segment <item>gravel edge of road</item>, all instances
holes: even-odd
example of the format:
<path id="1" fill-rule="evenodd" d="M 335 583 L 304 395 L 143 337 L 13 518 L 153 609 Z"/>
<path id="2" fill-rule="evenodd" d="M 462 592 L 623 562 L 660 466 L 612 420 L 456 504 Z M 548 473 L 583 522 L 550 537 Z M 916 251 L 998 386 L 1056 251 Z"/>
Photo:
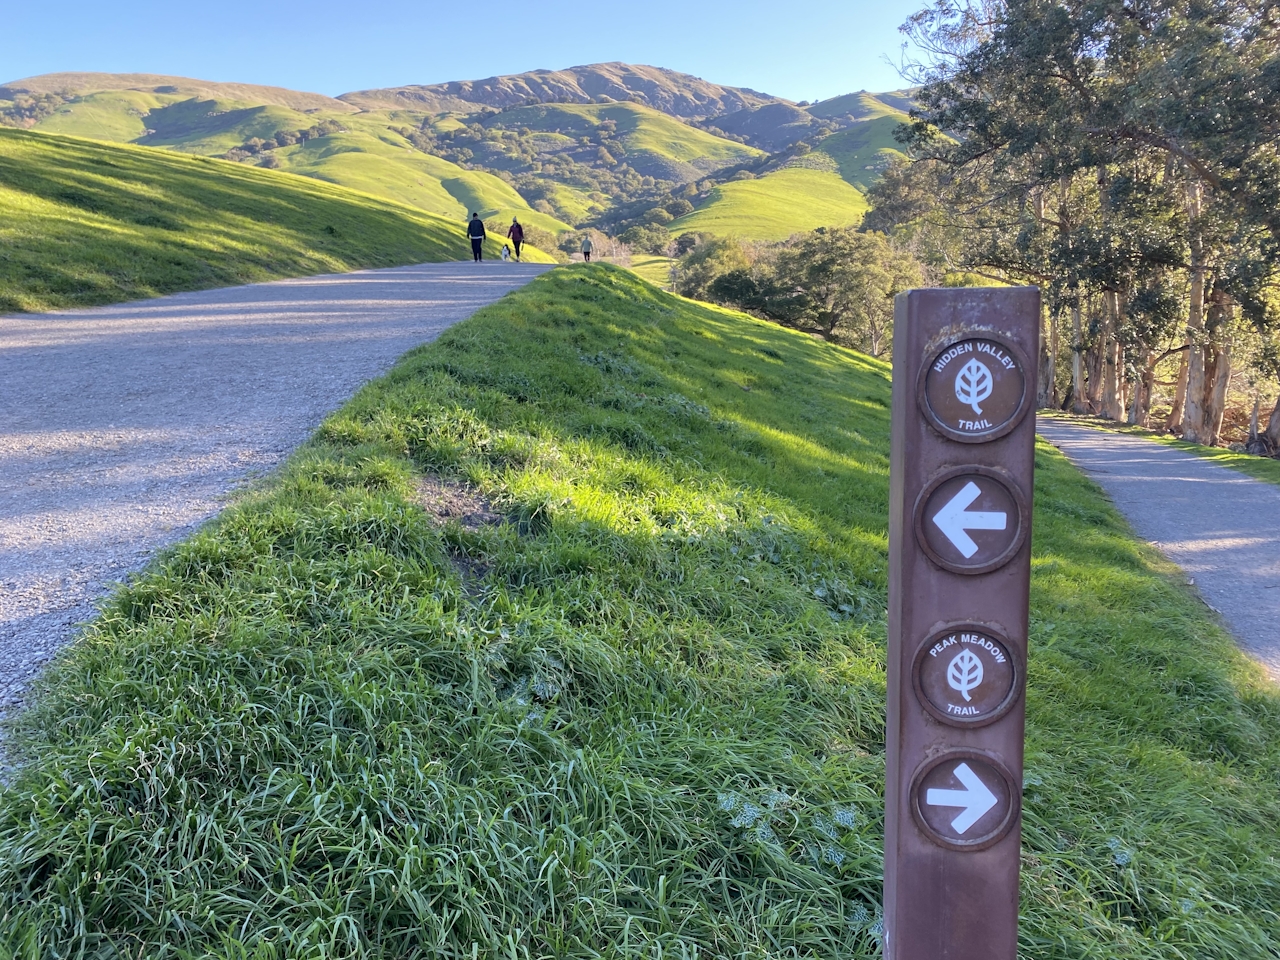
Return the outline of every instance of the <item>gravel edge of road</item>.
<path id="1" fill-rule="evenodd" d="M 540 265 L 480 265 L 463 261 L 315 276 L 190 292 L 102 307 L 0 317 L 0 469 L 10 487 L 0 499 L 0 728 L 23 707 L 34 678 L 62 650 L 78 638 L 113 594 L 175 544 L 190 536 L 265 479 L 365 382 L 388 371 L 401 356 L 549 269 Z M 226 373 L 225 385 L 209 374 L 211 366 Z"/>

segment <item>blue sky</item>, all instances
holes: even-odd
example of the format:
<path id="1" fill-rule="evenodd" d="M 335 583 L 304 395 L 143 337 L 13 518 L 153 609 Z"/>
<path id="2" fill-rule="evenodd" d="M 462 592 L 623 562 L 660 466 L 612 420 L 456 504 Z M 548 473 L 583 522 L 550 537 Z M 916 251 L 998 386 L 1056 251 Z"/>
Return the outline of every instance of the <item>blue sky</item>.
<path id="1" fill-rule="evenodd" d="M 319 0 L 310 3 L 233 0 L 201 5 L 169 1 L 60 0 L 55 6 L 10 0 L 0 7 L 7 42 L 0 44 L 0 81 L 60 71 L 144 72 L 283 86 L 335 95 L 349 90 L 463 79 L 613 60 L 666 66 L 721 83 L 749 87 L 797 100 L 814 100 L 860 89 L 887 90 L 904 85 L 886 57 L 897 60 L 901 39 L 896 27 L 922 4 L 921 0 L 850 0 L 702 2 L 649 0 L 637 3 L 504 0 L 353 3 Z"/>

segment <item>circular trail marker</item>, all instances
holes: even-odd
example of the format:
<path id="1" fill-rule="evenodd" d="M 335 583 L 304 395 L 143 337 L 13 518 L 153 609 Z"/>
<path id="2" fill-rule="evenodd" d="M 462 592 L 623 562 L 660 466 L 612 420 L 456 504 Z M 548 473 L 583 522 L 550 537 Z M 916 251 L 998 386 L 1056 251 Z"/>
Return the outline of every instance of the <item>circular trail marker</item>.
<path id="1" fill-rule="evenodd" d="M 981 850 L 1003 838 L 1015 821 L 1020 805 L 1019 789 L 1012 775 L 995 758 L 974 750 L 954 750 L 924 763 L 913 777 L 911 805 L 917 823 L 930 839 L 943 846 L 960 850 Z"/>
<path id="2" fill-rule="evenodd" d="M 1027 511 L 1024 497 L 1013 480 L 997 468 L 973 466 L 949 470 L 934 478 L 922 491 L 915 508 L 915 527 L 918 541 L 929 558 L 946 570 L 964 574 L 986 573 L 1006 563 L 1018 551 L 1026 537 Z"/>
<path id="3" fill-rule="evenodd" d="M 1022 667 L 1007 641 L 989 627 L 961 623 L 936 633 L 921 645 L 913 665 L 913 685 L 920 703 L 938 720 L 956 726 L 982 726 L 1004 715 L 1018 697 Z"/>
<path id="4" fill-rule="evenodd" d="M 995 334 L 967 336 L 930 351 L 921 370 L 918 393 L 921 408 L 928 422 L 947 438 L 969 443 L 986 442 L 1003 436 L 1017 426 L 1031 405 L 1025 357 L 1014 344 Z"/>

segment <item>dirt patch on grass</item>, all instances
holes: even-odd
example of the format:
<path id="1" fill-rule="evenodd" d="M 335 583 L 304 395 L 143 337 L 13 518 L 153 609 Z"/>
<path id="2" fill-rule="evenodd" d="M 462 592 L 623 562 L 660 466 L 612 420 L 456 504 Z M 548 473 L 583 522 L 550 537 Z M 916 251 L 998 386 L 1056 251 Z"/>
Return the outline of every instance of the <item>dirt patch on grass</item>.
<path id="1" fill-rule="evenodd" d="M 465 530 L 474 531 L 486 526 L 501 523 L 506 518 L 495 509 L 492 503 L 467 484 L 446 480 L 436 475 L 429 475 L 418 481 L 418 502 L 436 522 L 443 524 L 456 519 Z"/>
<path id="2" fill-rule="evenodd" d="M 507 519 L 479 491 L 467 484 L 433 475 L 427 475 L 418 481 L 418 503 L 440 525 L 456 520 L 466 531 L 475 531 L 487 526 L 499 524 Z M 489 573 L 489 565 L 468 555 L 454 546 L 448 550 L 449 559 L 462 578 L 465 590 L 474 600 L 481 593 L 476 583 Z"/>

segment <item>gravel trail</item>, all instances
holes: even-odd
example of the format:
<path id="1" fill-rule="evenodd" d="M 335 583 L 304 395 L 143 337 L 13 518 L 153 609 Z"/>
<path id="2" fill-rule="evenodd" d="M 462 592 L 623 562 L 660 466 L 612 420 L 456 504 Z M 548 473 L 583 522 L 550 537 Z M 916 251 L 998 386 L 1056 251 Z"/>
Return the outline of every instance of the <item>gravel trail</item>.
<path id="1" fill-rule="evenodd" d="M 108 307 L 0 319 L 0 712 L 15 703 L 26 683 L 115 583 L 214 514 L 239 484 L 272 468 L 365 381 L 386 371 L 399 356 L 547 269 L 542 266 L 459 262 L 321 276 L 184 294 Z"/>
<path id="2" fill-rule="evenodd" d="M 1273 679 L 1280 681 L 1280 522 L 1280 487 L 1255 479 L 1177 449 L 1139 437 L 1109 433 L 1070 423 L 1041 419 L 1036 430 L 1101 485 L 1140 536 L 1154 544 L 1189 576 L 1205 601 L 1220 614 L 1244 650 L 1266 667 Z"/>

